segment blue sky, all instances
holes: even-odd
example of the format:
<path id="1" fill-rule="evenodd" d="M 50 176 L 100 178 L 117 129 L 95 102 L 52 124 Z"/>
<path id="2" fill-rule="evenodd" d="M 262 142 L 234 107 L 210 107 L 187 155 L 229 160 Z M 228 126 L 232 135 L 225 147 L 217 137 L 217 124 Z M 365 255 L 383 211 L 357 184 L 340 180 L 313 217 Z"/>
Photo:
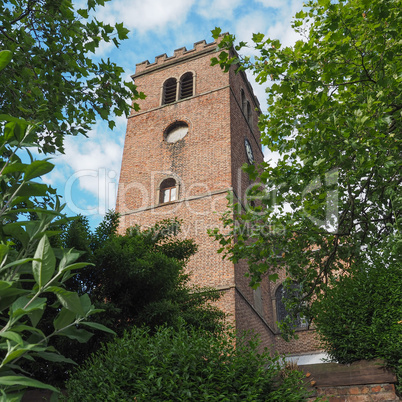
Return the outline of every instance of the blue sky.
<path id="1" fill-rule="evenodd" d="M 124 68 L 127 81 L 135 71 L 135 65 L 145 60 L 154 61 L 155 56 L 165 53 L 170 57 L 174 50 L 184 46 L 188 49 L 193 48 L 193 43 L 204 39 L 208 42 L 212 41 L 211 30 L 218 27 L 235 35 L 238 41 L 249 41 L 253 32 L 261 32 L 272 38 L 280 39 L 283 44 L 291 46 L 298 38 L 291 28 L 291 21 L 296 12 L 301 10 L 304 3 L 300 0 L 120 0 L 111 0 L 105 7 L 97 10 L 96 19 L 110 23 L 123 22 L 126 27 L 130 29 L 129 39 L 123 42 L 118 50 L 111 44 L 102 44 L 96 57 L 108 58 Z M 65 154 L 54 157 L 55 170 L 44 178 L 46 182 L 57 188 L 59 194 L 63 196 L 67 207 L 64 211 L 69 215 L 82 214 L 88 216 L 92 227 L 98 224 L 107 210 L 114 209 L 126 126 L 126 118 L 120 116 L 116 121 L 117 127 L 112 131 L 102 121 L 95 125 L 89 134 L 89 138 L 66 137 L 65 146 Z M 261 107 L 265 109 L 264 88 L 254 85 L 254 90 L 260 101 Z"/>

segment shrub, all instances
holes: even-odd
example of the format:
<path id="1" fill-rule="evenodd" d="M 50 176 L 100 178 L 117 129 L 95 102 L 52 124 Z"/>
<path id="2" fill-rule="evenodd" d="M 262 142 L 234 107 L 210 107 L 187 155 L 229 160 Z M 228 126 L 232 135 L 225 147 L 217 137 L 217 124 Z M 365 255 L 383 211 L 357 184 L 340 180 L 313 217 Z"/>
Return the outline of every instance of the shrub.
<path id="1" fill-rule="evenodd" d="M 236 347 L 233 333 L 212 334 L 201 329 L 186 328 L 183 323 L 176 329 L 169 327 L 160 327 L 153 336 L 147 328 L 134 328 L 122 337 L 105 346 L 72 376 L 66 385 L 70 401 L 200 401 L 300 401 L 306 397 L 306 391 L 303 385 L 303 374 L 297 371 L 284 368 L 282 361 L 278 356 L 271 358 L 267 352 L 257 353 L 259 342 L 256 337 L 249 335 L 237 341 Z"/>
<path id="2" fill-rule="evenodd" d="M 348 363 L 362 359 L 383 358 L 392 363 L 396 363 L 402 356 L 402 326 L 400 322 L 402 318 L 402 268 L 399 263 L 388 267 L 380 267 L 358 270 L 351 275 L 341 276 L 327 291 L 326 297 L 314 304 L 313 308 L 317 330 L 329 355 L 340 363 Z"/>

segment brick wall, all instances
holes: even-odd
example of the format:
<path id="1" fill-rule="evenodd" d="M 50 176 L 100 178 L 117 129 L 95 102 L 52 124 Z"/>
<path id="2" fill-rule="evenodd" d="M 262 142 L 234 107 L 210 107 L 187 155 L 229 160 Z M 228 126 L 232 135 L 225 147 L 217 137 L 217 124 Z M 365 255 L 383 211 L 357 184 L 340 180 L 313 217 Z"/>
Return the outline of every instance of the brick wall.
<path id="1" fill-rule="evenodd" d="M 400 399 L 396 396 L 394 384 L 385 383 L 387 384 L 375 384 L 361 385 L 317 388 L 314 397 L 309 400 L 314 402 L 318 397 L 321 397 L 329 402 L 363 402 L 386 401 L 399 401 Z"/>

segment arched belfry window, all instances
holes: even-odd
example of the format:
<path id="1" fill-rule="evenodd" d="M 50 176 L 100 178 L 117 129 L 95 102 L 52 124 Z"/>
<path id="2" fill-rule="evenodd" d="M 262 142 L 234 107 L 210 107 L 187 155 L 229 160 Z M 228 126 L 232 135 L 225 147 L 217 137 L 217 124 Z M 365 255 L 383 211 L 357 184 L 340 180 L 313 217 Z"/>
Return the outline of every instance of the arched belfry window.
<path id="1" fill-rule="evenodd" d="M 177 187 L 176 180 L 173 178 L 168 178 L 164 180 L 163 180 L 161 184 L 160 183 L 159 194 L 160 192 L 159 201 L 161 203 L 165 203 L 177 200 Z"/>
<path id="2" fill-rule="evenodd" d="M 286 287 L 281 284 L 277 289 L 275 293 L 276 311 L 277 321 L 280 322 L 284 321 L 289 315 L 290 313 L 286 308 L 286 300 L 301 294 L 300 293 L 300 286 L 295 282 L 293 282 L 290 287 Z M 309 323 L 303 318 L 298 315 L 293 322 L 293 326 L 296 328 L 307 328 Z"/>
<path id="3" fill-rule="evenodd" d="M 193 73 L 189 72 L 183 75 L 180 80 L 180 99 L 184 99 L 193 96 Z"/>
<path id="4" fill-rule="evenodd" d="M 176 101 L 177 89 L 177 80 L 174 78 L 168 78 L 170 79 L 166 80 L 163 86 L 163 95 L 162 104 L 168 104 L 172 103 Z"/>

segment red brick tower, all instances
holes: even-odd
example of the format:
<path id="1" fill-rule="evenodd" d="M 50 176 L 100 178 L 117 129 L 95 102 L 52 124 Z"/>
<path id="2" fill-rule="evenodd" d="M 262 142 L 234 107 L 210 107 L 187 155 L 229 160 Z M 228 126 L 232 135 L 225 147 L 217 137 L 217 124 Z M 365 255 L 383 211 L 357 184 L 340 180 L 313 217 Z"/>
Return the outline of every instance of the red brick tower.
<path id="1" fill-rule="evenodd" d="M 259 104 L 244 73 L 235 74 L 234 70 L 224 74 L 219 66 L 211 66 L 211 58 L 217 56 L 217 44 L 203 41 L 194 44 L 194 49 L 179 48 L 169 58 L 165 54 L 158 56 L 152 64 L 146 61 L 137 65 L 133 78 L 138 89 L 147 95 L 146 99 L 140 101 L 140 111 L 132 114 L 128 120 L 116 209 L 121 215 L 121 232 L 133 225 L 149 226 L 163 219 L 177 217 L 183 220 L 183 236 L 194 239 L 200 249 L 187 265 L 194 284 L 216 288 L 223 292 L 218 306 L 229 314 L 238 329 L 254 329 L 259 332 L 266 346 L 275 345 L 278 333 L 275 323 L 275 290 L 266 280 L 256 292 L 251 289 L 245 276 L 246 264 L 235 264 L 223 259 L 217 252 L 219 245 L 208 236 L 207 229 L 222 226 L 219 218 L 227 209 L 227 195 L 230 190 L 245 205 L 245 193 L 250 181 L 240 167 L 246 163 L 259 163 L 263 161 L 258 124 Z M 297 353 L 306 347 L 298 341 L 292 352 Z"/>

